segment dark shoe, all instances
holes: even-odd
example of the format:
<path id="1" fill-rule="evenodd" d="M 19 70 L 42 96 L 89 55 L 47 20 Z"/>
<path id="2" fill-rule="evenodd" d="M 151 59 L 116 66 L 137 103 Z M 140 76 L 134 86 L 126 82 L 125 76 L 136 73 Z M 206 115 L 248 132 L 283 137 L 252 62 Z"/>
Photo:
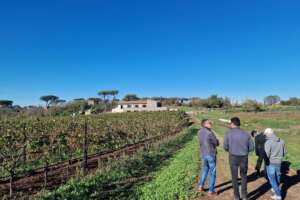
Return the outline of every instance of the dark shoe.
<path id="1" fill-rule="evenodd" d="M 260 171 L 258 170 L 257 169 L 256 175 L 257 177 L 261 177 L 262 175 Z"/>
<path id="2" fill-rule="evenodd" d="M 209 192 L 208 195 L 208 197 L 214 197 L 218 196 L 218 193 L 216 192 Z"/>

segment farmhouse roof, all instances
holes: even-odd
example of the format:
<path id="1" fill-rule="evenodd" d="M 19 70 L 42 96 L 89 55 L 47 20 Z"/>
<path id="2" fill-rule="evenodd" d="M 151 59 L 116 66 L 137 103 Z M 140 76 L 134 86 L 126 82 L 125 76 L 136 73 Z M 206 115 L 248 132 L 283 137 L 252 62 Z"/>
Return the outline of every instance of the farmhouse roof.
<path id="1" fill-rule="evenodd" d="M 99 98 L 95 98 L 91 97 L 93 98 L 88 98 L 88 101 L 101 101 L 101 99 Z"/>
<path id="2" fill-rule="evenodd" d="M 122 101 L 118 103 L 121 105 L 136 104 L 147 104 L 147 100 L 140 100 L 138 101 Z"/>

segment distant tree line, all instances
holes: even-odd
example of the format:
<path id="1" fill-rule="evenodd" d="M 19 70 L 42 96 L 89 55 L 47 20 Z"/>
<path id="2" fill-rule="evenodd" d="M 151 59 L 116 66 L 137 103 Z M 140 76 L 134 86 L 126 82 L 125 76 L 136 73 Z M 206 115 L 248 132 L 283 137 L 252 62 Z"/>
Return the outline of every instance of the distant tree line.
<path id="1" fill-rule="evenodd" d="M 299 106 L 300 104 L 300 98 L 295 97 L 291 97 L 291 98 L 288 99 L 290 100 L 282 101 L 281 102 L 282 105 L 293 106 Z"/>
<path id="2" fill-rule="evenodd" d="M 217 95 L 211 95 L 211 96 L 207 98 L 203 98 L 195 97 L 191 98 L 191 102 L 189 104 L 190 106 L 197 107 L 214 108 L 228 108 L 232 106 L 230 99 L 227 97 L 220 97 Z"/>
<path id="3" fill-rule="evenodd" d="M 40 97 L 40 100 L 45 103 L 45 107 L 37 106 L 30 106 L 22 107 L 17 105 L 13 105 L 13 100 L 0 100 L 0 115 L 13 115 L 17 114 L 30 115 L 62 115 L 83 114 L 87 111 L 94 114 L 111 111 L 117 105 L 120 100 L 116 97 L 119 95 L 119 91 L 114 89 L 115 90 L 102 90 L 97 93 L 100 97 L 92 97 L 87 99 L 83 98 L 77 98 L 70 101 L 67 101 L 55 95 L 45 95 Z M 274 105 L 285 106 L 300 106 L 300 98 L 296 97 L 292 97 L 287 100 L 283 100 L 277 95 L 270 95 L 265 97 L 261 103 L 253 99 L 247 99 L 241 102 L 237 102 L 233 103 L 228 97 L 221 97 L 217 95 L 212 95 L 206 98 L 198 97 L 193 97 L 189 98 L 185 97 L 164 97 L 160 96 L 148 97 L 140 97 L 135 94 L 127 94 L 122 99 L 122 101 L 134 101 L 150 99 L 158 101 L 161 106 L 182 106 L 199 107 L 211 109 L 240 109 L 241 111 L 252 112 L 257 112 L 262 111 L 269 107 Z M 94 102 L 91 105 L 90 102 Z"/>
<path id="4" fill-rule="evenodd" d="M 13 105 L 13 101 L 9 100 L 0 100 L 0 107 L 11 107 Z"/>

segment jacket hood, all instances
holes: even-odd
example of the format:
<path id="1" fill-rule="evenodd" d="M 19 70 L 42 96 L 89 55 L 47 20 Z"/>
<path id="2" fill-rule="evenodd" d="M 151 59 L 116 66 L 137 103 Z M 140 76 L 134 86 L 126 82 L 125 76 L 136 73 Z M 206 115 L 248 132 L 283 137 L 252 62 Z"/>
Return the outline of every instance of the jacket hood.
<path id="1" fill-rule="evenodd" d="M 271 140 L 275 142 L 280 142 L 280 138 L 279 138 L 274 134 L 270 135 L 266 137 L 267 140 Z"/>

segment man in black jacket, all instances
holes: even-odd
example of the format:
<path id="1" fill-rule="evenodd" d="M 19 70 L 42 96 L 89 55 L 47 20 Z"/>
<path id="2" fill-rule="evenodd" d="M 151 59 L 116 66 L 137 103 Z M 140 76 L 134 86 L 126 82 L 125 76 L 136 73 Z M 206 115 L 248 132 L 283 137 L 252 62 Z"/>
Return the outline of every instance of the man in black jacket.
<path id="1" fill-rule="evenodd" d="M 261 176 L 261 167 L 264 160 L 265 164 L 266 167 L 266 154 L 264 148 L 266 140 L 266 138 L 264 134 L 263 133 L 257 134 L 257 132 L 255 131 L 252 132 L 253 137 L 255 137 L 255 151 L 258 158 L 256 166 L 257 176 Z"/>

